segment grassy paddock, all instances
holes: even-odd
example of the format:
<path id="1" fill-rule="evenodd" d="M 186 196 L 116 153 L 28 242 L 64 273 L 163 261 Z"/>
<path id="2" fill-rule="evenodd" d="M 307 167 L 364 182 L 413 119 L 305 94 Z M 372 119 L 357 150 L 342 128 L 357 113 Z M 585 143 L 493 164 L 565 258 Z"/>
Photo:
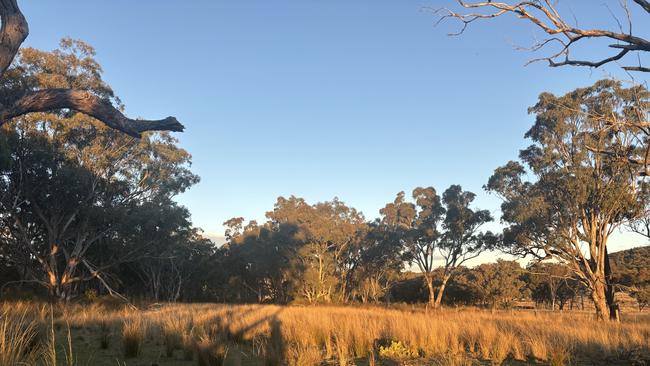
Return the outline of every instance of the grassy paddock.
<path id="1" fill-rule="evenodd" d="M 627 314 L 621 324 L 595 322 L 591 313 L 577 312 L 491 311 L 467 309 L 430 312 L 375 308 L 337 307 L 291 307 L 251 305 L 171 304 L 141 310 L 128 308 L 109 308 L 99 305 L 54 306 L 12 302 L 1 304 L 0 341 L 0 366 L 24 364 L 52 365 L 55 358 L 58 365 L 261 365 L 268 366 L 285 364 L 299 366 L 327 364 L 342 365 L 400 365 L 548 364 L 553 365 L 593 364 L 643 364 L 650 361 L 650 313 Z"/>

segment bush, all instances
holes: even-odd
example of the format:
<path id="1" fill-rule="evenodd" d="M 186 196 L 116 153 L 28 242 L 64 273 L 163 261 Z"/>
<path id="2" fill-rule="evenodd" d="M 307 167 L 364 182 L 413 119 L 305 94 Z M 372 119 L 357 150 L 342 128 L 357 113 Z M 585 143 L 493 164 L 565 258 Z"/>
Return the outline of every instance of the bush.
<path id="1" fill-rule="evenodd" d="M 379 351 L 379 355 L 384 358 L 400 360 L 418 358 L 419 356 L 419 352 L 410 348 L 400 341 L 391 341 L 390 345 L 384 346 L 380 346 Z"/>

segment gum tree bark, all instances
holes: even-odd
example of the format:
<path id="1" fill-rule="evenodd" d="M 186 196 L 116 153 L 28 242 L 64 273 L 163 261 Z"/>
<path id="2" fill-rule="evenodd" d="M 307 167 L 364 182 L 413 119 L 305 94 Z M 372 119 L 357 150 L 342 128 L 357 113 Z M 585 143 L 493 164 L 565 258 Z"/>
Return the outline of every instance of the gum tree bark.
<path id="1" fill-rule="evenodd" d="M 120 131 L 134 137 L 140 137 L 141 133 L 147 131 L 183 131 L 184 126 L 173 117 L 169 117 L 159 120 L 137 120 L 128 118 L 107 100 L 101 98 L 85 90 L 61 89 L 47 89 L 30 92 L 14 101 L 9 105 L 0 105 L 0 126 L 14 118 L 30 113 L 64 109 L 68 109 L 83 113 L 98 119 L 109 127 Z M 0 30 L 0 79 L 10 66 L 22 44 L 29 34 L 28 24 L 18 5 L 17 0 L 0 0 L 0 19 L 2 24 Z"/>

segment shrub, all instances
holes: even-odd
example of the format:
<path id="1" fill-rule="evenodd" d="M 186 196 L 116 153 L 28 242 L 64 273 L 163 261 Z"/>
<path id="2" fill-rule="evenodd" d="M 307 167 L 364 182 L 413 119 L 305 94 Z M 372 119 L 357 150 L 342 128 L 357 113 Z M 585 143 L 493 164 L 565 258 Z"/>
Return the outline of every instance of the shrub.
<path id="1" fill-rule="evenodd" d="M 410 348 L 400 341 L 391 341 L 390 345 L 384 346 L 380 346 L 379 351 L 379 355 L 384 358 L 399 360 L 411 359 L 419 357 L 419 352 Z"/>

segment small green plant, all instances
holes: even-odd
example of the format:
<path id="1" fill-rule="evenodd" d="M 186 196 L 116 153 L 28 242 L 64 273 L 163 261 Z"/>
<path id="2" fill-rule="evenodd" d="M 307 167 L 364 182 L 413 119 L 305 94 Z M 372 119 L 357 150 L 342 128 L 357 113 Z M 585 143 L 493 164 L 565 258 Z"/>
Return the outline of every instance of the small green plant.
<path id="1" fill-rule="evenodd" d="M 380 357 L 399 360 L 408 359 L 419 358 L 419 352 L 410 348 L 400 341 L 391 341 L 390 345 L 384 346 L 380 346 L 379 351 Z"/>
<path id="2" fill-rule="evenodd" d="M 97 301 L 98 299 L 98 295 L 96 290 L 94 289 L 87 289 L 84 293 L 84 297 L 87 302 L 92 303 Z"/>

